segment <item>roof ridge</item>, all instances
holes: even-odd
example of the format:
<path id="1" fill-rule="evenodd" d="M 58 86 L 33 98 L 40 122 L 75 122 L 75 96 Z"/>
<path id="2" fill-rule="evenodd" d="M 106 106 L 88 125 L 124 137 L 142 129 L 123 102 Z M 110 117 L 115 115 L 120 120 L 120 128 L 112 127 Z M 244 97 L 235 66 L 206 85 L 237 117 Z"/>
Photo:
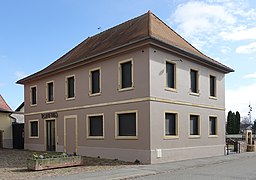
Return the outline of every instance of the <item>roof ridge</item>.
<path id="1" fill-rule="evenodd" d="M 152 12 L 150 10 L 147 12 L 148 18 L 148 36 L 150 36 L 150 38 L 152 34 L 151 25 L 151 16 Z"/>
<path id="2" fill-rule="evenodd" d="M 123 24 L 127 24 L 128 23 L 135 20 L 136 19 L 142 18 L 141 17 L 146 15 L 152 11 L 148 11 L 148 12 L 141 15 L 133 18 L 121 23 L 111 27 L 111 28 L 105 30 L 90 37 L 90 38 L 94 38 L 104 33 L 113 29 L 117 29 L 115 28 L 122 26 Z"/>
<path id="3" fill-rule="evenodd" d="M 150 13 L 162 23 L 169 29 L 173 32 L 179 37 L 187 43 L 198 52 L 203 55 L 206 56 L 205 54 L 200 51 L 190 43 L 184 38 L 175 31 L 163 21 L 157 16 L 153 13 L 151 11 Z M 208 55 L 207 57 L 209 58 Z"/>

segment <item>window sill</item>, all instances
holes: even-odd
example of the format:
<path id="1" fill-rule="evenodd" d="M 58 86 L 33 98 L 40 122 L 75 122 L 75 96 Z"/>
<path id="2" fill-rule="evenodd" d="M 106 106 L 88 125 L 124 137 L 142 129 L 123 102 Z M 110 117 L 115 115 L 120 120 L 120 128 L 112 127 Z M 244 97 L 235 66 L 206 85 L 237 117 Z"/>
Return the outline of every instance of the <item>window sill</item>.
<path id="1" fill-rule="evenodd" d="M 28 138 L 33 139 L 39 139 L 39 136 L 31 136 Z"/>
<path id="2" fill-rule="evenodd" d="M 87 139 L 90 140 L 103 140 L 104 138 L 104 136 L 87 136 Z"/>
<path id="3" fill-rule="evenodd" d="M 138 140 L 138 136 L 116 136 L 115 139 L 118 140 Z"/>
<path id="4" fill-rule="evenodd" d="M 216 135 L 208 135 L 208 138 L 218 138 L 220 136 Z"/>
<path id="5" fill-rule="evenodd" d="M 200 139 L 202 137 L 199 135 L 189 135 L 189 139 Z"/>
<path id="6" fill-rule="evenodd" d="M 217 100 L 217 97 L 213 96 L 209 96 L 209 99 Z"/>
<path id="7" fill-rule="evenodd" d="M 31 107 L 33 107 L 37 106 L 37 104 L 30 104 Z"/>
<path id="8" fill-rule="evenodd" d="M 94 94 L 90 93 L 89 94 L 90 97 L 96 96 L 100 96 L 101 94 L 101 92 L 97 93 L 92 93 Z"/>
<path id="9" fill-rule="evenodd" d="M 71 97 L 73 98 L 66 98 L 66 101 L 75 100 L 75 97 Z"/>
<path id="10" fill-rule="evenodd" d="M 166 135 L 164 136 L 164 140 L 177 139 L 179 139 L 179 136 L 174 136 L 176 135 L 172 136 Z"/>
<path id="11" fill-rule="evenodd" d="M 53 104 L 55 102 L 53 101 L 46 101 L 46 104 Z"/>
<path id="12" fill-rule="evenodd" d="M 189 95 L 196 96 L 200 96 L 200 93 L 190 92 L 189 91 Z"/>
<path id="13" fill-rule="evenodd" d="M 165 90 L 168 91 L 177 93 L 177 89 L 175 88 L 173 88 L 165 87 Z"/>
<path id="14" fill-rule="evenodd" d="M 132 90 L 134 89 L 134 86 L 126 88 L 119 88 L 118 91 L 120 92 Z"/>

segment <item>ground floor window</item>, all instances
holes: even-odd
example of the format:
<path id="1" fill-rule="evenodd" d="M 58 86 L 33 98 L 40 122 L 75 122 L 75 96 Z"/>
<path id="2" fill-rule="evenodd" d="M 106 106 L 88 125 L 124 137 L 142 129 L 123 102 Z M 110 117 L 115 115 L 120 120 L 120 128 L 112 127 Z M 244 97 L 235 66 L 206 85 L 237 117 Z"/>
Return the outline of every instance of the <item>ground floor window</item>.
<path id="1" fill-rule="evenodd" d="M 122 112 L 116 113 L 116 136 L 119 137 L 128 137 L 132 138 L 137 137 L 138 133 L 137 135 L 137 111 L 131 111 L 129 112 Z"/>
<path id="2" fill-rule="evenodd" d="M 87 128 L 88 126 L 87 130 L 88 132 L 87 137 L 102 137 L 100 138 L 104 137 L 104 129 L 103 114 L 99 114 L 97 115 L 88 115 L 87 118 Z"/>
<path id="3" fill-rule="evenodd" d="M 190 136 L 195 136 L 196 134 L 196 136 L 200 135 L 200 120 L 199 115 L 190 115 Z"/>
<path id="4" fill-rule="evenodd" d="M 217 117 L 210 116 L 209 119 L 209 135 L 217 135 Z"/>
<path id="5" fill-rule="evenodd" d="M 33 120 L 29 121 L 29 132 L 30 138 L 38 138 L 39 136 L 39 124 L 38 120 Z"/>
<path id="6" fill-rule="evenodd" d="M 165 136 L 178 136 L 178 122 L 177 113 L 172 113 L 166 112 L 165 115 Z"/>

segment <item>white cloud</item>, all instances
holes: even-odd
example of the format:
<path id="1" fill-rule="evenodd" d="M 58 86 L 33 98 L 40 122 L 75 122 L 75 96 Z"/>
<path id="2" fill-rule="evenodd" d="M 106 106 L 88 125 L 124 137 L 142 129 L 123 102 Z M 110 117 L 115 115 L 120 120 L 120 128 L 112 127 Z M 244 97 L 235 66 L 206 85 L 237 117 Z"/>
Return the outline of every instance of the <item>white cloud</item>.
<path id="1" fill-rule="evenodd" d="M 243 77 L 245 78 L 256 78 L 256 72 L 250 74 L 248 74 Z"/>
<path id="2" fill-rule="evenodd" d="M 16 71 L 15 74 L 17 79 L 21 79 L 27 76 L 27 74 L 23 72 L 19 71 Z"/>
<path id="3" fill-rule="evenodd" d="M 222 46 L 220 50 L 223 54 L 228 54 L 231 50 L 231 48 L 226 46 Z"/>
<path id="4" fill-rule="evenodd" d="M 244 40 L 255 40 L 256 38 L 256 27 L 245 29 L 247 28 L 244 27 L 240 28 L 236 28 L 238 29 L 231 31 L 233 32 L 221 32 L 220 35 L 226 40 L 238 40 L 236 41 Z"/>
<path id="5" fill-rule="evenodd" d="M 168 20 L 170 24 L 175 24 L 177 32 L 179 33 L 193 45 L 200 50 L 202 50 L 206 53 L 209 53 L 211 48 L 217 43 L 220 48 L 224 43 L 223 39 L 229 41 L 231 40 L 235 40 L 239 41 L 244 40 L 252 40 L 256 39 L 256 9 L 253 9 L 249 1 L 243 0 L 207 0 L 203 1 L 195 0 L 189 0 L 191 1 L 186 1 L 178 5 L 175 11 Z M 221 48 L 220 50 L 223 55 L 228 55 L 231 49 L 227 48 Z M 239 46 L 239 44 L 233 44 L 233 46 Z"/>
<path id="6" fill-rule="evenodd" d="M 243 54 L 251 54 L 256 52 L 256 42 L 254 42 L 247 45 L 241 46 L 240 45 L 237 49 L 236 47 L 236 53 Z"/>
<path id="7" fill-rule="evenodd" d="M 256 109 L 256 101 L 255 96 L 256 88 L 256 84 L 252 84 L 250 85 L 241 87 L 237 89 L 233 90 L 226 90 L 226 109 L 227 113 L 229 110 L 235 111 L 239 111 L 242 117 L 243 116 L 247 116 L 249 108 L 248 110 L 248 107 L 249 103 L 252 105 L 253 109 L 252 113 L 252 117 L 254 118 L 256 117 L 256 113 L 254 112 Z"/>
<path id="8" fill-rule="evenodd" d="M 174 14 L 175 20 L 175 22 L 179 24 L 178 27 L 184 34 L 188 36 L 193 35 L 197 33 L 203 32 L 207 33 L 211 32 L 216 29 L 220 26 L 224 26 L 226 24 L 234 24 L 236 21 L 235 17 L 225 9 L 225 6 L 209 4 L 199 1 L 189 1 L 189 2 L 182 4 L 179 5 L 176 10 Z"/>

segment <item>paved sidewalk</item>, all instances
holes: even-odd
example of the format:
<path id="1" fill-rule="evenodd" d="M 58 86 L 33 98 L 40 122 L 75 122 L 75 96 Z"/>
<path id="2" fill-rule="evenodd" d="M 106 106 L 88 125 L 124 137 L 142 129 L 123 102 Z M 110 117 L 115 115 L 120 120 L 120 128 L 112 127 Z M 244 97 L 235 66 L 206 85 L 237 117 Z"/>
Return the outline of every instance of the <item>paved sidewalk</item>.
<path id="1" fill-rule="evenodd" d="M 158 164 L 150 165 L 144 165 L 134 166 L 126 168 L 115 169 L 106 171 L 95 172 L 91 173 L 84 173 L 76 174 L 65 176 L 53 177 L 49 179 L 62 180 L 79 180 L 83 179 L 98 180 L 107 179 L 111 180 L 124 179 L 130 179 L 138 177 L 145 177 L 147 176 L 173 172 L 192 168 L 203 167 L 208 165 L 217 164 L 221 164 L 236 160 L 252 158 L 252 157 L 256 157 L 256 153 L 243 153 L 239 154 L 234 154 L 227 156 L 220 156 L 208 158 L 194 159 L 175 162 Z"/>

